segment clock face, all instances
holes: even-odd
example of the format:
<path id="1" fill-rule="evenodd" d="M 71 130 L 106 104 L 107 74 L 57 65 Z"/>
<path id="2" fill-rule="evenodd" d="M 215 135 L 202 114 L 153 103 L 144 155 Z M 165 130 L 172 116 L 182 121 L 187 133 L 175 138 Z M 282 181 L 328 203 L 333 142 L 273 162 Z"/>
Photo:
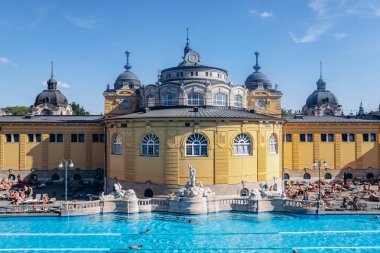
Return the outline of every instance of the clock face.
<path id="1" fill-rule="evenodd" d="M 264 99 L 257 99 L 255 103 L 256 108 L 259 109 L 265 109 L 267 106 L 267 101 Z"/>
<path id="2" fill-rule="evenodd" d="M 198 61 L 198 55 L 194 53 L 188 53 L 186 57 L 187 61 L 191 63 L 197 63 Z"/>

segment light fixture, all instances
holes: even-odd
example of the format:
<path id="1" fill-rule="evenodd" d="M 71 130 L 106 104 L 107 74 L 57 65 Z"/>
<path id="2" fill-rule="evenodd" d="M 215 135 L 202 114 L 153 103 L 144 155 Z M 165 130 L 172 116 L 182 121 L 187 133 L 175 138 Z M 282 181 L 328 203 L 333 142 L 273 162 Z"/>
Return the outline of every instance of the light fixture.
<path id="1" fill-rule="evenodd" d="M 63 168 L 63 166 L 62 161 L 58 166 L 59 168 Z"/>
<path id="2" fill-rule="evenodd" d="M 74 163 L 71 162 L 69 165 L 70 168 L 73 168 L 74 167 Z"/>

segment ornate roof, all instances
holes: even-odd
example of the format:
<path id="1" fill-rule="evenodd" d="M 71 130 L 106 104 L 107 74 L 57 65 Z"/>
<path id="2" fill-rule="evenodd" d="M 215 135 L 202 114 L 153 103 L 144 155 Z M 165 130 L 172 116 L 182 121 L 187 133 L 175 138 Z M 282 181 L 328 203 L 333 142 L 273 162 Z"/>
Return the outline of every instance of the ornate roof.
<path id="1" fill-rule="evenodd" d="M 272 87 L 272 85 L 266 75 L 259 71 L 261 68 L 261 67 L 258 62 L 258 59 L 259 53 L 255 51 L 256 63 L 253 68 L 254 68 L 255 71 L 247 77 L 246 82 L 245 80 L 245 85 L 249 90 L 253 90 L 259 87 L 263 87 L 265 89 L 271 89 Z"/>

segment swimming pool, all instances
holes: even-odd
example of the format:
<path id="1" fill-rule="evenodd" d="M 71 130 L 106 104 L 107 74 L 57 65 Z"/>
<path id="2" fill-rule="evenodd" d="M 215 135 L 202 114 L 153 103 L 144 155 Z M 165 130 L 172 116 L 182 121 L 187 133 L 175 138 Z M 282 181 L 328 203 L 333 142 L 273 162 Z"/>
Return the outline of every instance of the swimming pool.
<path id="1" fill-rule="evenodd" d="M 126 252 L 127 246 L 142 244 L 143 248 L 138 252 L 246 252 L 275 253 L 292 252 L 292 248 L 296 248 L 300 252 L 380 252 L 380 220 L 370 220 L 374 216 L 358 215 L 343 215 L 309 216 L 265 213 L 255 214 L 232 212 L 224 212 L 215 214 L 188 216 L 163 213 L 147 213 L 130 215 L 122 214 L 110 214 L 79 217 L 32 217 L 0 218 L 0 252 Z M 151 230 L 149 234 L 138 234 L 147 229 Z"/>

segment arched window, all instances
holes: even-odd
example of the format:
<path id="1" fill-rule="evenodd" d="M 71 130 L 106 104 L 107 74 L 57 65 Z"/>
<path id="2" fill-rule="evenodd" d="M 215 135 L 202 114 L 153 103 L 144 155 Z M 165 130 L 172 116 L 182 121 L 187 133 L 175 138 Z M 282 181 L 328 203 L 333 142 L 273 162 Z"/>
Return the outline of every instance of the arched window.
<path id="1" fill-rule="evenodd" d="M 226 106 L 228 105 L 227 96 L 226 94 L 222 93 L 219 92 L 219 93 L 214 94 L 213 98 L 213 102 L 215 106 Z"/>
<path id="2" fill-rule="evenodd" d="M 154 107 L 155 105 L 155 99 L 154 95 L 150 94 L 145 97 L 146 102 L 146 106 L 149 107 Z"/>
<path id="3" fill-rule="evenodd" d="M 243 99 L 241 95 L 235 95 L 235 107 L 243 108 L 241 107 L 243 107 Z"/>
<path id="4" fill-rule="evenodd" d="M 332 179 L 332 175 L 330 173 L 326 173 L 324 176 L 325 180 L 326 178 L 327 180 Z"/>
<path id="5" fill-rule="evenodd" d="M 353 175 L 351 173 L 347 173 L 346 175 L 346 179 L 353 179 Z"/>
<path id="6" fill-rule="evenodd" d="M 113 144 L 113 154 L 117 155 L 121 155 L 121 152 L 122 140 L 120 136 L 121 135 L 117 135 L 114 137 Z"/>
<path id="7" fill-rule="evenodd" d="M 132 108 L 132 104 L 130 100 L 128 99 L 123 99 L 123 100 L 119 105 L 119 109 L 122 110 L 128 110 Z"/>
<path id="8" fill-rule="evenodd" d="M 270 137 L 269 142 L 269 154 L 277 154 L 277 139 L 275 135 L 273 133 Z"/>
<path id="9" fill-rule="evenodd" d="M 207 156 L 208 154 L 208 144 L 206 138 L 201 134 L 193 134 L 189 136 L 186 142 L 186 156 Z"/>
<path id="10" fill-rule="evenodd" d="M 44 108 L 46 109 L 44 109 L 41 111 L 41 115 L 52 115 L 52 111 L 48 109 Z"/>
<path id="11" fill-rule="evenodd" d="M 154 196 L 154 194 L 152 190 L 148 188 L 148 190 L 147 188 L 144 192 L 144 197 L 150 198 Z"/>
<path id="12" fill-rule="evenodd" d="M 242 133 L 236 136 L 234 140 L 234 154 L 237 155 L 251 155 L 252 153 L 252 146 L 250 137 L 246 134 Z"/>
<path id="13" fill-rule="evenodd" d="M 303 179 L 311 179 L 311 175 L 309 173 L 305 173 L 303 177 Z"/>
<path id="14" fill-rule="evenodd" d="M 175 102 L 176 96 L 176 94 L 171 92 L 168 92 L 163 95 L 163 99 L 162 104 L 165 106 L 171 106 L 176 105 L 176 100 Z"/>
<path id="15" fill-rule="evenodd" d="M 289 174 L 288 173 L 284 173 L 283 179 L 285 180 L 289 180 L 290 178 Z"/>
<path id="16" fill-rule="evenodd" d="M 243 197 L 248 197 L 249 195 L 249 190 L 247 188 L 243 188 L 240 192 L 240 196 Z"/>
<path id="17" fill-rule="evenodd" d="M 203 106 L 204 104 L 204 98 L 203 94 L 202 94 L 198 92 L 192 92 L 187 95 L 188 101 L 188 105 L 191 106 Z"/>
<path id="18" fill-rule="evenodd" d="M 147 134 L 142 138 L 141 145 L 141 155 L 144 156 L 159 156 L 159 140 L 157 136 L 153 134 Z"/>
<path id="19" fill-rule="evenodd" d="M 374 174 L 372 173 L 368 173 L 366 176 L 367 179 L 373 179 L 374 178 Z"/>

